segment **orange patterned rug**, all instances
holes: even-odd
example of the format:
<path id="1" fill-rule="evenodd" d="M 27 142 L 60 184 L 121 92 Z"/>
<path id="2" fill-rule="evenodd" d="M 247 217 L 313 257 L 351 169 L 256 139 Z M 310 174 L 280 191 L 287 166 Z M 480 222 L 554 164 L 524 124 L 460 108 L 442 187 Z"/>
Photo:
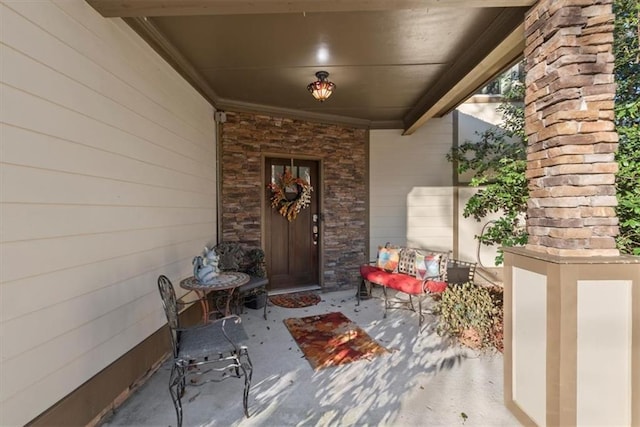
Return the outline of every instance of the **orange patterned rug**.
<path id="1" fill-rule="evenodd" d="M 321 298 L 315 291 L 303 291 L 305 292 L 300 292 L 270 296 L 269 301 L 275 305 L 287 308 L 299 308 L 306 307 L 318 304 L 321 300 Z"/>
<path id="2" fill-rule="evenodd" d="M 368 334 L 340 312 L 332 312 L 327 314 L 311 316 L 300 318 L 288 318 L 283 321 L 314 370 L 322 369 L 327 367 L 345 364 L 362 359 L 369 360 L 375 356 L 389 352 L 377 343 Z"/>

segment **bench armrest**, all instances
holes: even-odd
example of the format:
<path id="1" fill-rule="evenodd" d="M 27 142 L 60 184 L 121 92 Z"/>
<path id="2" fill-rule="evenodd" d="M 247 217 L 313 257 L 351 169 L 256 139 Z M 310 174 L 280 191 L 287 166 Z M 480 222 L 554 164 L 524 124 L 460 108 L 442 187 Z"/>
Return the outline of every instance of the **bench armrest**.
<path id="1" fill-rule="evenodd" d="M 474 281 L 475 274 L 477 263 L 463 261 L 455 259 L 449 259 L 447 270 L 447 282 L 453 284 L 460 284 L 468 282 L 473 283 Z"/>

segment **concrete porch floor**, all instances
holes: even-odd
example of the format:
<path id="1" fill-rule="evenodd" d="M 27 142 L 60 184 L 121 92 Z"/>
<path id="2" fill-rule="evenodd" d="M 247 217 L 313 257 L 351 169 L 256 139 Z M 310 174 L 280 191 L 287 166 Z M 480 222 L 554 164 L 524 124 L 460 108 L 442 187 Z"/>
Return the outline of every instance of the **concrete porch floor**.
<path id="1" fill-rule="evenodd" d="M 250 419 L 244 417 L 242 407 L 243 380 L 232 378 L 220 383 L 209 383 L 199 387 L 187 387 L 183 400 L 184 426 L 422 426 L 428 425 L 465 426 L 508 426 L 520 424 L 503 405 L 503 359 L 500 353 L 481 354 L 464 348 L 452 341 L 438 336 L 435 330 L 434 317 L 428 316 L 419 336 L 416 314 L 407 310 L 394 310 L 383 320 L 383 300 L 377 297 L 364 301 L 357 308 L 354 290 L 321 293 L 322 301 L 316 306 L 294 309 L 269 305 L 267 322 L 262 317 L 262 310 L 245 309 L 242 320 L 251 340 L 248 344 L 254 370 L 249 400 Z M 302 317 L 339 310 L 391 352 L 386 355 L 337 367 L 314 371 L 283 324 L 283 318 Z M 170 366 L 166 361 L 127 401 L 103 422 L 103 426 L 145 425 L 176 426 L 175 411 L 167 388 Z"/>

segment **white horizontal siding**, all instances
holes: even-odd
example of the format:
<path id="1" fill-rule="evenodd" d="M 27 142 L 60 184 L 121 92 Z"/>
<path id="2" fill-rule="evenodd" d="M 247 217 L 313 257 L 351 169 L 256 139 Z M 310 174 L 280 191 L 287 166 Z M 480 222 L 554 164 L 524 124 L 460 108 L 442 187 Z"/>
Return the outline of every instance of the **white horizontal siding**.
<path id="1" fill-rule="evenodd" d="M 20 140 L 20 145 L 5 147 L 2 151 L 2 158 L 5 163 L 96 177 L 105 177 L 111 180 L 144 184 L 156 187 L 163 187 L 207 193 L 215 178 L 195 177 L 192 172 L 184 172 L 168 166 L 151 164 L 144 160 L 102 150 L 61 139 L 50 135 L 38 134 L 16 127 L 16 122 L 7 117 L 7 121 L 14 126 L 3 125 L 2 133 L 7 139 Z M 2 95 L 6 97 L 7 104 L 21 99 L 25 94 L 9 90 L 3 90 Z M 49 105 L 49 109 L 57 109 L 56 105 Z M 87 159 L 82 162 L 76 162 L 78 158 Z M 56 152 L 56 156 L 51 156 L 52 152 Z M 169 155 L 175 157 L 175 153 Z"/>
<path id="2" fill-rule="evenodd" d="M 3 244 L 3 260 L 6 264 L 3 269 L 3 281 L 7 282 L 24 278 L 36 276 L 59 270 L 78 267 L 83 265 L 117 257 L 127 254 L 132 255 L 169 244 L 177 244 L 184 240 L 197 239 L 200 233 L 207 228 L 208 224 L 198 224 L 161 228 L 132 230 L 62 237 L 50 239 L 36 239 Z M 38 242 L 34 249 L 34 240 Z"/>
<path id="3" fill-rule="evenodd" d="M 192 257 L 216 239 L 216 206 L 215 131 L 213 108 L 120 19 L 104 19 L 82 0 L 52 1 L 0 1 L 0 112 L 0 364 L 0 425 L 21 425 L 30 421 L 161 327 L 165 320 L 156 286 L 157 275 L 165 273 L 175 281 L 189 274 Z"/>
<path id="4" fill-rule="evenodd" d="M 411 136 L 402 136 L 400 130 L 371 130 L 370 135 L 370 258 L 375 257 L 378 246 L 390 242 L 395 244 L 438 249 L 452 249 L 453 241 L 453 211 L 452 166 L 444 157 L 452 145 L 452 120 L 450 114 L 444 118 L 430 120 Z"/>
<path id="5" fill-rule="evenodd" d="M 16 321 L 26 314 L 47 309 L 70 300 L 88 297 L 104 288 L 115 286 L 134 277 L 151 272 L 155 272 L 158 268 L 158 259 L 167 267 L 173 262 L 180 264 L 182 268 L 170 267 L 184 272 L 184 264 L 189 264 L 191 260 L 191 250 L 193 250 L 193 238 L 185 238 L 184 242 L 173 242 L 163 247 L 154 248 L 141 252 L 133 253 L 125 253 L 117 257 L 102 260 L 76 267 L 49 272 L 44 276 L 32 276 L 8 282 L 3 283 L 1 304 L 2 322 Z M 188 254 L 183 258 L 178 258 L 175 254 Z M 54 285 L 45 286 L 42 281 Z M 28 294 L 30 298 L 24 298 L 24 294 Z"/>

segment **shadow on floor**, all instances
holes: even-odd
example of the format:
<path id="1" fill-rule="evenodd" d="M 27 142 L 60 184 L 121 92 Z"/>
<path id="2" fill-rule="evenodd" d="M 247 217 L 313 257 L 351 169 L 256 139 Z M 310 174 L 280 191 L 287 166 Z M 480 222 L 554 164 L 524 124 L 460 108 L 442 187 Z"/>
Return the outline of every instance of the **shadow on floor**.
<path id="1" fill-rule="evenodd" d="M 187 389 L 184 401 L 184 426 L 420 426 L 426 425 L 503 426 L 520 425 L 502 403 L 503 380 L 502 355 L 498 353 L 481 354 L 461 347 L 454 342 L 436 335 L 433 317 L 428 316 L 419 335 L 416 314 L 406 310 L 391 310 L 387 318 L 383 320 L 383 301 L 378 298 L 369 299 L 356 306 L 355 292 L 351 290 L 321 294 L 323 300 L 316 306 L 294 309 L 269 306 L 267 322 L 262 317 L 262 310 L 247 309 L 241 318 L 250 337 L 249 350 L 254 366 L 254 373 L 249 401 L 250 418 L 244 418 L 242 407 L 242 381 L 230 380 Z M 282 322 L 285 318 L 309 316 L 339 310 L 390 351 L 387 355 L 314 372 Z M 173 405 L 167 388 L 170 366 L 166 363 L 104 422 L 103 426 L 176 426 L 176 420 Z"/>

